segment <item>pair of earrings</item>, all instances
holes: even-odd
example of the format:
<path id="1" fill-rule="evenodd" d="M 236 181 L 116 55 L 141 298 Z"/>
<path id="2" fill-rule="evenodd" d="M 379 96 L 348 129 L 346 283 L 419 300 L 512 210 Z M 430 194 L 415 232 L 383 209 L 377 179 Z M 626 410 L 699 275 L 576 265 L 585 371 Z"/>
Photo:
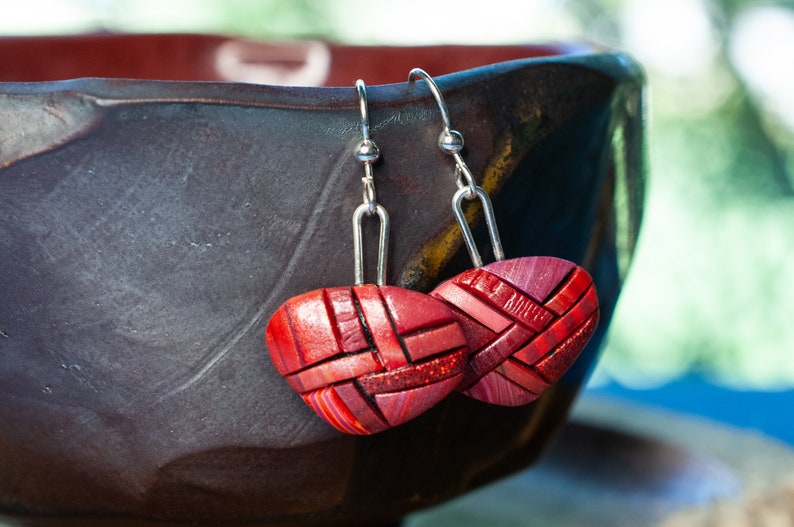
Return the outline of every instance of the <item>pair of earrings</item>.
<path id="1" fill-rule="evenodd" d="M 353 434 L 373 434 L 414 419 L 456 390 L 473 398 L 496 405 L 518 406 L 535 400 L 571 366 L 594 332 L 598 319 L 598 303 L 593 281 L 586 271 L 574 263 L 554 257 L 524 257 L 505 260 L 490 199 L 477 184 L 461 155 L 463 136 L 451 128 L 448 112 L 439 88 L 428 74 L 417 68 L 410 71 L 408 81 L 425 80 L 440 108 L 444 126 L 437 142 L 442 151 L 454 157 L 457 189 L 452 200 L 453 209 L 474 267 L 440 284 L 429 295 L 385 284 L 389 223 L 389 215 L 376 198 L 373 164 L 379 157 L 378 147 L 370 137 L 365 85 L 360 79 L 356 84 L 361 116 L 362 140 L 356 145 L 355 156 L 365 166 L 363 202 L 353 213 L 355 285 L 313 290 L 289 299 L 274 312 L 266 327 L 266 342 L 273 364 L 290 385 L 319 416 L 340 431 Z M 480 199 L 496 261 L 484 266 L 462 209 L 463 200 Z M 380 226 L 376 284 L 364 284 L 362 219 L 377 216 Z"/>

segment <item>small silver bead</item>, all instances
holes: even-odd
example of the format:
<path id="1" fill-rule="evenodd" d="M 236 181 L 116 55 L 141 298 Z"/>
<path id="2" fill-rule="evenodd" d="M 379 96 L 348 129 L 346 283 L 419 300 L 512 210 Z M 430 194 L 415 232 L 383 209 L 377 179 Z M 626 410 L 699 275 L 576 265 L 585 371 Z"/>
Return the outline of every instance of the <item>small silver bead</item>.
<path id="1" fill-rule="evenodd" d="M 363 163 L 372 163 L 379 159 L 380 154 L 379 149 L 375 143 L 375 142 L 369 139 L 365 139 L 358 143 L 355 148 L 355 155 L 358 160 Z"/>
<path id="2" fill-rule="evenodd" d="M 462 134 L 455 130 L 443 130 L 438 137 L 438 145 L 441 150 L 448 154 L 453 154 L 458 153 L 463 149 L 464 141 Z"/>

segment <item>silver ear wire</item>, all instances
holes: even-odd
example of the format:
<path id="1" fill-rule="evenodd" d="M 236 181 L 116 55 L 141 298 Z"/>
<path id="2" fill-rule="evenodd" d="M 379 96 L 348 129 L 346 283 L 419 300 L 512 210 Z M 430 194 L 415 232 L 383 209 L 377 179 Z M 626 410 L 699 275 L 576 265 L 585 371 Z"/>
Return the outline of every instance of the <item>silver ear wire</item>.
<path id="1" fill-rule="evenodd" d="M 451 131 L 451 122 L 449 116 L 448 110 L 442 95 L 437 85 L 430 75 L 420 68 L 414 68 L 409 72 L 408 81 L 410 83 L 414 83 L 417 77 L 420 78 L 426 82 L 439 107 L 444 125 L 444 131 Z M 462 138 L 458 132 L 455 132 L 458 136 Z"/>
<path id="2" fill-rule="evenodd" d="M 369 130 L 369 122 L 368 105 L 366 93 L 366 87 L 363 80 L 360 79 L 355 82 L 359 101 L 360 116 L 360 126 L 362 134 L 362 139 L 356 146 L 355 154 L 358 160 L 364 164 L 365 171 L 365 175 L 362 179 L 364 186 L 364 201 L 368 206 L 370 216 L 374 213 L 377 203 L 374 182 L 374 173 L 372 164 L 378 160 L 380 156 L 379 147 L 370 139 Z"/>
<path id="3" fill-rule="evenodd" d="M 408 83 L 414 83 L 417 77 L 425 81 L 434 97 L 440 110 L 443 123 L 443 131 L 439 134 L 437 143 L 440 149 L 445 153 L 454 157 L 456 165 L 455 169 L 456 183 L 459 187 L 468 186 L 467 196 L 469 200 L 476 198 L 476 183 L 470 170 L 460 154 L 464 145 L 464 140 L 461 133 L 451 128 L 448 110 L 443 97 L 437 85 L 430 75 L 420 68 L 414 68 L 409 72 Z"/>
<path id="4" fill-rule="evenodd" d="M 366 88 L 363 80 L 359 79 L 356 83 L 361 118 L 360 125 L 363 138 L 357 144 L 354 151 L 354 155 L 364 166 L 365 174 L 362 178 L 363 188 L 363 203 L 356 208 L 353 215 L 354 260 L 355 274 L 355 285 L 363 285 L 364 279 L 362 222 L 364 216 L 377 215 L 380 223 L 376 285 L 381 286 L 385 284 L 387 261 L 389 226 L 389 217 L 385 208 L 377 203 L 374 182 L 374 171 L 372 165 L 380 156 L 379 149 L 369 135 L 369 121 Z"/>
<path id="5" fill-rule="evenodd" d="M 448 110 L 442 95 L 437 85 L 430 75 L 420 68 L 414 68 L 409 72 L 408 83 L 414 83 L 418 77 L 425 81 L 434 97 L 440 110 L 444 127 L 438 138 L 438 146 L 445 153 L 453 156 L 455 163 L 455 178 L 458 189 L 454 195 L 452 201 L 453 212 L 462 232 L 472 263 L 476 267 L 481 267 L 483 262 L 473 236 L 462 209 L 462 199 L 472 200 L 478 197 L 481 201 L 495 260 L 503 260 L 505 256 L 502 247 L 490 198 L 484 190 L 476 184 L 472 174 L 460 153 L 463 149 L 464 141 L 461 133 L 451 128 Z"/>

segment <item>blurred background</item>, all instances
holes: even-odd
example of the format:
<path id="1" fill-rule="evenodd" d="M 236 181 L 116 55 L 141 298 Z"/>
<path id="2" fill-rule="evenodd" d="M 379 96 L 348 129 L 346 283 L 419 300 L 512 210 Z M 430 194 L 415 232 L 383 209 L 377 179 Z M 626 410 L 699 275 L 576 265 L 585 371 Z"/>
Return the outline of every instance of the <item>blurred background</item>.
<path id="1" fill-rule="evenodd" d="M 794 404 L 794 57 L 794 0 L 528 0 L 457 0 L 453 3 L 420 0 L 79 0 L 30 0 L 4 3 L 0 31 L 4 36 L 98 32 L 184 32 L 219 33 L 262 39 L 321 39 L 353 44 L 526 43 L 583 39 L 622 49 L 635 56 L 646 68 L 649 86 L 649 191 L 640 243 L 600 364 L 594 372 L 587 392 L 630 399 L 697 414 L 757 430 L 794 444 L 794 426 L 789 413 Z"/>

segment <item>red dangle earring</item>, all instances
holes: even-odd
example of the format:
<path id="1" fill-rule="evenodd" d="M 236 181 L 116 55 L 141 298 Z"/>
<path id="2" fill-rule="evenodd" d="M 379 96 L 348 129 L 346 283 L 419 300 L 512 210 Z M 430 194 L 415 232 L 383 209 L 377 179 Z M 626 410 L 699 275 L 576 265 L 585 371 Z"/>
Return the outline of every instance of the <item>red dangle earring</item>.
<path id="1" fill-rule="evenodd" d="M 320 417 L 340 431 L 353 434 L 372 434 L 406 422 L 429 409 L 455 389 L 461 381 L 468 351 L 464 333 L 456 317 L 445 303 L 422 293 L 385 285 L 389 222 L 387 211 L 376 200 L 373 164 L 379 157 L 378 146 L 369 138 L 369 123 L 365 85 L 360 79 L 356 84 L 361 115 L 362 140 L 356 145 L 355 156 L 364 166 L 364 201 L 353 213 L 355 285 L 314 290 L 288 299 L 271 317 L 266 328 L 266 342 L 273 364 L 289 384 Z M 377 216 L 380 228 L 376 285 L 364 283 L 362 219 Z"/>
<path id="2" fill-rule="evenodd" d="M 577 358 L 596 328 L 599 314 L 597 296 L 592 279 L 583 268 L 570 261 L 548 256 L 524 257 L 505 260 L 490 199 L 485 191 L 477 185 L 461 154 L 464 142 L 461 134 L 451 128 L 448 112 L 440 91 L 431 76 L 417 67 L 409 73 L 409 84 L 420 78 L 426 82 L 440 108 L 444 126 L 437 143 L 443 152 L 454 157 L 457 189 L 452 201 L 453 209 L 474 267 L 440 284 L 429 294 L 446 302 L 457 316 L 466 334 L 470 352 L 463 379 L 458 389 L 470 397 L 496 405 L 515 406 L 528 403 L 536 399 L 553 383 L 559 380 Z M 484 266 L 462 208 L 462 201 L 480 199 L 496 262 Z"/>

